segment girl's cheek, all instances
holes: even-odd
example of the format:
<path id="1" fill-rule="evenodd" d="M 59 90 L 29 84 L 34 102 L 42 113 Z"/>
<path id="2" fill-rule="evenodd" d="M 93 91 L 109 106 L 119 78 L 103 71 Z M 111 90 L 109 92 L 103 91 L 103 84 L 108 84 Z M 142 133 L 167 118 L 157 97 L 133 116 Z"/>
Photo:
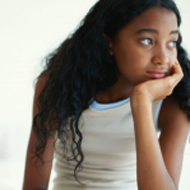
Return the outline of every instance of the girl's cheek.
<path id="1" fill-rule="evenodd" d="M 177 55 L 177 50 L 176 50 L 172 52 L 170 56 L 170 61 L 171 59 L 172 64 L 174 64 L 177 58 L 178 54 Z"/>
<path id="2" fill-rule="evenodd" d="M 177 58 L 178 54 L 177 49 L 175 49 L 174 54 L 175 60 Z"/>

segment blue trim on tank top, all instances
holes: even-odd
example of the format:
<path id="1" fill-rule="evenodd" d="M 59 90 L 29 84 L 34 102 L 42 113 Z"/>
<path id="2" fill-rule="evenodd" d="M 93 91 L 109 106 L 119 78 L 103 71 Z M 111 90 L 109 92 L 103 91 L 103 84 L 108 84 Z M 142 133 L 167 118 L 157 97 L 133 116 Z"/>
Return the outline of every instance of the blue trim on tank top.
<path id="1" fill-rule="evenodd" d="M 163 103 L 163 100 L 161 100 L 157 113 L 156 118 L 156 126 L 157 130 L 160 130 L 158 123 L 158 118 L 160 113 L 161 107 Z"/>
<path id="2" fill-rule="evenodd" d="M 90 107 L 98 111 L 108 110 L 109 109 L 118 107 L 130 101 L 130 98 L 129 97 L 125 99 L 117 102 L 104 104 L 96 102 L 95 99 L 90 105 Z"/>
<path id="3" fill-rule="evenodd" d="M 118 107 L 125 104 L 126 103 L 130 101 L 130 97 L 129 97 L 125 99 L 117 102 L 104 104 L 100 103 L 99 103 L 94 100 L 93 101 L 90 105 L 90 107 L 98 111 L 101 111 L 110 109 Z M 158 120 L 158 119 L 160 112 L 163 101 L 164 100 L 162 100 L 159 106 L 156 117 L 156 127 L 159 131 Z"/>

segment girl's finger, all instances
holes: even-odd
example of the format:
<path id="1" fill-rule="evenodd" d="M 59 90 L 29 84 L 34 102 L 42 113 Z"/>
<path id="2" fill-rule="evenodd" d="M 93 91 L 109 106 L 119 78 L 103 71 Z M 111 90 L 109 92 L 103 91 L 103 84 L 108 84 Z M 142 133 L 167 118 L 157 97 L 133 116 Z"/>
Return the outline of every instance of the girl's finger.
<path id="1" fill-rule="evenodd" d="M 183 77 L 183 73 L 180 65 L 178 61 L 177 59 L 172 68 L 172 75 L 167 78 L 170 80 L 171 84 L 173 83 L 175 87 L 177 85 Z"/>

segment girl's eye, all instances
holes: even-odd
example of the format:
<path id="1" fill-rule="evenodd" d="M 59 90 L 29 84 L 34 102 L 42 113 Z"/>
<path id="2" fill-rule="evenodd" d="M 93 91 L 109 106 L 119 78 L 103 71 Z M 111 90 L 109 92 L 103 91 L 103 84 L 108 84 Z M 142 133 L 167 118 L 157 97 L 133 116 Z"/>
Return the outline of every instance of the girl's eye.
<path id="1" fill-rule="evenodd" d="M 170 43 L 169 41 L 169 46 L 173 48 L 175 48 L 177 45 L 177 41 L 171 41 Z"/>
<path id="2" fill-rule="evenodd" d="M 140 43 L 142 43 L 144 45 L 150 45 L 152 42 L 153 41 L 149 38 L 147 38 L 140 41 Z"/>

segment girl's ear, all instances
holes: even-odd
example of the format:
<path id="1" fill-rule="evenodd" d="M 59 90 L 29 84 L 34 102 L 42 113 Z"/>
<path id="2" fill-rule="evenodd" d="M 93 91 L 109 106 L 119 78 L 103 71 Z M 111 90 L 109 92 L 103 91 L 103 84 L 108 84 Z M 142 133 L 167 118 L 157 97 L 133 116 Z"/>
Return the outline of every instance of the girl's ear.
<path id="1" fill-rule="evenodd" d="M 113 54 L 113 43 L 111 39 L 105 34 L 104 35 L 106 38 L 109 44 L 109 52 L 112 57 Z"/>

